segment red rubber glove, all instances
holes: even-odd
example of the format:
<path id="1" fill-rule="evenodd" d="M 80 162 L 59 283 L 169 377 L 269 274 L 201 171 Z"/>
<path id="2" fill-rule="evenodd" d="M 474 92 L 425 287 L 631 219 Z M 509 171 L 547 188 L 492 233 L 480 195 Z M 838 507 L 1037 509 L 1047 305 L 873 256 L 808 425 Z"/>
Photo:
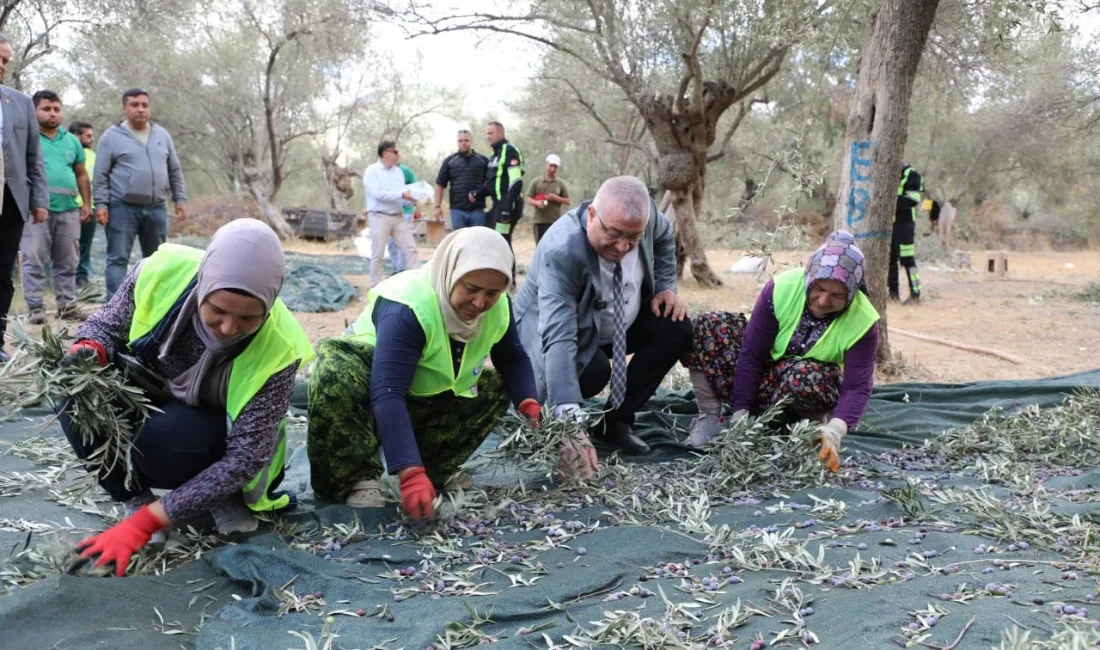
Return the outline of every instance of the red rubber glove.
<path id="1" fill-rule="evenodd" d="M 539 427 L 541 420 L 541 405 L 535 399 L 527 398 L 520 403 L 517 409 L 519 412 L 527 417 L 534 427 Z"/>
<path id="2" fill-rule="evenodd" d="M 154 533 L 162 529 L 164 525 L 147 506 L 143 506 L 135 514 L 104 532 L 81 542 L 77 548 L 82 558 L 91 558 L 98 555 L 98 559 L 93 566 L 100 567 L 114 561 L 117 576 L 121 577 L 125 575 L 131 556 L 148 542 Z"/>
<path id="3" fill-rule="evenodd" d="M 415 520 L 421 520 L 434 515 L 434 509 L 433 502 L 436 496 L 436 492 L 423 467 L 414 467 L 405 472 L 400 479 L 400 492 L 404 509 L 409 516 Z"/>
<path id="4" fill-rule="evenodd" d="M 85 357 L 95 357 L 99 365 L 106 365 L 107 361 L 107 353 L 105 347 L 101 344 L 93 340 L 86 339 L 82 339 L 77 341 L 71 346 L 67 356 L 61 360 L 60 365 L 70 365 Z"/>

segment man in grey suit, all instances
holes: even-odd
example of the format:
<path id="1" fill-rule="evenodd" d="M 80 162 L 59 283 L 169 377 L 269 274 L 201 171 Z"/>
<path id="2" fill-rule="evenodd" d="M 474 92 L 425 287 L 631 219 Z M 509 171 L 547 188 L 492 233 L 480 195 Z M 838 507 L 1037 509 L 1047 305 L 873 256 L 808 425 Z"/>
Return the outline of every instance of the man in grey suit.
<path id="1" fill-rule="evenodd" d="M 621 176 L 604 181 L 594 200 L 585 202 L 553 224 L 538 244 L 528 275 L 515 300 L 515 315 L 520 337 L 533 366 L 540 401 L 554 406 L 557 418 L 579 411 L 582 401 L 599 393 L 611 382 L 611 393 L 599 432 L 628 455 L 649 454 L 649 446 L 633 433 L 634 415 L 656 391 L 663 378 L 691 344 L 692 329 L 686 304 L 677 294 L 673 228 L 652 202 L 644 184 L 635 177 Z M 580 462 L 589 466 L 590 460 L 580 451 Z M 627 365 L 626 354 L 634 354 Z"/>
<path id="2" fill-rule="evenodd" d="M 0 86 L 0 139 L 2 143 L 5 184 L 0 212 L 0 362 L 8 361 L 3 346 L 8 314 L 14 294 L 13 272 L 25 223 L 43 223 L 48 217 L 49 197 L 43 160 L 39 145 L 39 128 L 35 109 L 31 97 L 4 86 Z M 0 34 L 0 81 L 2 81 L 13 52 L 12 46 L 6 37 Z"/>

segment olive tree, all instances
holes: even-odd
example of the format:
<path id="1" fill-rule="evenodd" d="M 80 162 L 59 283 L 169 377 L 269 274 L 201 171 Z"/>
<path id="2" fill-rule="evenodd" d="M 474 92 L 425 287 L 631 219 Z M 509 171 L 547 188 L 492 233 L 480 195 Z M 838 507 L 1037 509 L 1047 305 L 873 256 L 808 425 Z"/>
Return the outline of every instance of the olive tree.
<path id="1" fill-rule="evenodd" d="M 722 283 L 709 265 L 696 223 L 706 187 L 708 160 L 722 151 L 750 108 L 751 100 L 779 71 L 792 45 L 807 36 L 820 18 L 833 10 L 830 0 L 547 0 L 530 5 L 490 12 L 420 7 L 403 8 L 404 21 L 416 34 L 435 34 L 461 30 L 477 30 L 521 37 L 573 58 L 586 73 L 618 89 L 639 115 L 656 151 L 658 189 L 670 198 L 676 217 L 677 258 L 680 271 L 687 263 L 700 286 L 713 287 Z M 617 144 L 639 148 L 641 141 L 610 137 Z M 719 121 L 732 109 L 735 116 L 720 130 Z"/>

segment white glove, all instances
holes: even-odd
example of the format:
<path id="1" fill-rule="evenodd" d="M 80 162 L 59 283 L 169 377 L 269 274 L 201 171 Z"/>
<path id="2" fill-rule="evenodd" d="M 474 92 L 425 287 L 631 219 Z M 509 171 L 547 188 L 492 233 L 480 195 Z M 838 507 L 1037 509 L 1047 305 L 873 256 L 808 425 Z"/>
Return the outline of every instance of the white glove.
<path id="1" fill-rule="evenodd" d="M 816 441 L 821 445 L 818 457 L 830 471 L 836 473 L 839 468 L 839 456 L 842 440 L 846 435 L 848 427 L 845 421 L 834 417 L 820 427 Z"/>
<path id="2" fill-rule="evenodd" d="M 748 411 L 744 409 L 736 411 L 730 416 L 730 422 L 733 423 L 737 422 L 749 415 Z"/>
<path id="3" fill-rule="evenodd" d="M 554 410 L 554 415 L 556 419 L 563 419 L 566 417 L 572 417 L 575 421 L 581 410 L 581 405 L 577 403 L 564 403 L 556 406 Z"/>

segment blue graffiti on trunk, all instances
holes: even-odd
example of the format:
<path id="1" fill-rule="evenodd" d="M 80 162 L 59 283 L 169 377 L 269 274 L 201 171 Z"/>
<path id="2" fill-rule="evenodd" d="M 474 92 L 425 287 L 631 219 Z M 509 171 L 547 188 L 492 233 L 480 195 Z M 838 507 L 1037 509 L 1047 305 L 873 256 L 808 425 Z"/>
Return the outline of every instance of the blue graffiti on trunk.
<path id="1" fill-rule="evenodd" d="M 847 202 L 846 222 L 849 229 L 857 230 L 856 224 L 866 220 L 870 196 L 870 178 L 869 173 L 871 162 L 869 155 L 870 141 L 856 141 L 851 144 L 850 159 L 850 176 L 851 182 Z"/>

